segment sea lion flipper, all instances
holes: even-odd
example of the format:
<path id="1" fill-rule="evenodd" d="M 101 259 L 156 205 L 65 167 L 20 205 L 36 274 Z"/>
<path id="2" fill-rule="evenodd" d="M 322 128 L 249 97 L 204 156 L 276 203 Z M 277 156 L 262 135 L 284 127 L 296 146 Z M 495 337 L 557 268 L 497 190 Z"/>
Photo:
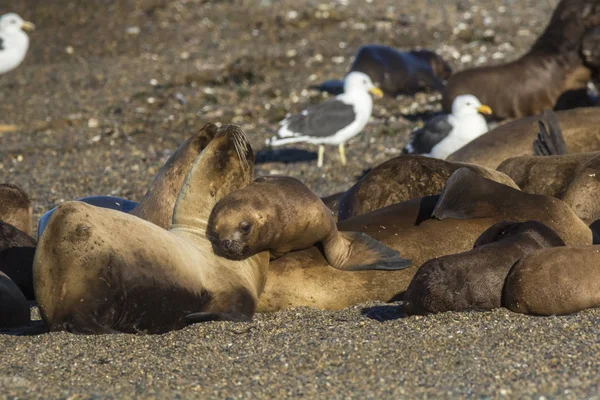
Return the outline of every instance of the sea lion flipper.
<path id="1" fill-rule="evenodd" d="M 251 322 L 252 318 L 242 313 L 224 312 L 197 312 L 185 316 L 185 322 L 190 325 L 196 323 L 215 321 L 247 322 Z"/>
<path id="2" fill-rule="evenodd" d="M 556 115 L 550 110 L 545 110 L 542 119 L 538 120 L 538 125 L 540 131 L 533 143 L 533 151 L 535 156 L 541 156 L 560 155 L 568 153 L 565 141 Z M 546 124 L 548 127 L 546 130 Z"/>
<path id="3" fill-rule="evenodd" d="M 338 239 L 335 244 L 325 246 L 325 255 L 327 260 L 330 265 L 337 269 L 349 271 L 378 270 L 401 270 L 410 267 L 413 261 L 402 258 L 398 252 L 390 248 L 363 232 L 339 232 Z"/>

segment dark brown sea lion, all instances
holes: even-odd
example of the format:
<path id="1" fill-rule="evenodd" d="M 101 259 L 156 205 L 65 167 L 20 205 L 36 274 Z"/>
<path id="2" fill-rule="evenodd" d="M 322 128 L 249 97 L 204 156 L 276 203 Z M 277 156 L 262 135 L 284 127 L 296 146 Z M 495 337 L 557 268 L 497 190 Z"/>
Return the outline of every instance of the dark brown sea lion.
<path id="1" fill-rule="evenodd" d="M 590 69 L 585 65 L 580 52 L 584 34 L 591 27 L 600 25 L 600 3 L 596 0 L 561 0 L 555 9 L 549 24 L 527 53 L 517 60 L 501 65 L 479 67 L 458 72 L 449 78 L 442 100 L 444 111 L 450 112 L 452 102 L 456 96 L 463 94 L 471 94 L 492 108 L 494 117 L 499 119 L 524 117 L 541 113 L 545 109 L 552 109 L 563 94 L 570 91 L 579 91 L 584 95 L 591 75 Z"/>
<path id="2" fill-rule="evenodd" d="M 50 330 L 65 330 L 82 333 L 139 332 L 158 333 L 180 328 L 190 323 L 209 320 L 249 320 L 254 313 L 258 297 L 264 287 L 269 261 L 268 252 L 261 253 L 242 261 L 232 261 L 215 256 L 205 233 L 206 222 L 211 210 L 218 201 L 231 192 L 252 182 L 254 155 L 245 135 L 239 127 L 226 124 L 196 159 L 185 179 L 175 205 L 171 229 L 167 231 L 153 223 L 122 212 L 92 206 L 82 202 L 67 202 L 57 208 L 39 242 L 34 261 L 34 287 L 42 317 Z"/>
<path id="3" fill-rule="evenodd" d="M 0 328 L 13 328 L 26 325 L 30 322 L 30 310 L 27 300 L 14 282 L 2 272 L 0 272 Z"/>
<path id="4" fill-rule="evenodd" d="M 555 113 L 549 110 L 545 110 L 542 119 L 538 121 L 538 125 L 540 131 L 533 143 L 533 152 L 534 156 L 546 156 L 567 154 L 568 151 L 561 128 Z"/>
<path id="5" fill-rule="evenodd" d="M 401 258 L 398 253 L 362 232 L 339 231 L 329 210 L 317 195 L 301 182 L 295 178 L 283 176 L 267 176 L 256 179 L 253 183 L 226 196 L 215 205 L 209 217 L 206 232 L 216 254 L 234 260 L 241 260 L 258 253 L 269 251 L 272 259 L 294 250 L 302 250 L 319 243 L 329 264 L 335 268 L 354 271 L 368 269 L 394 270 L 406 268 L 411 265 L 411 261 Z"/>
<path id="6" fill-rule="evenodd" d="M 12 225 L 18 229 L 31 236 L 32 234 L 32 208 L 30 199 L 26 192 L 17 186 L 10 184 L 0 184 L 0 220 Z"/>
<path id="7" fill-rule="evenodd" d="M 432 215 L 439 219 L 489 218 L 491 217 L 518 222 L 533 220 L 545 223 L 563 239 L 567 245 L 583 245 L 592 243 L 592 233 L 588 227 L 573 211 L 566 203 L 553 197 L 534 194 L 529 194 L 484 178 L 466 168 L 460 168 L 448 180 Z"/>
<path id="8" fill-rule="evenodd" d="M 575 247 L 558 247 L 539 250 L 529 254 L 516 263 L 508 274 L 503 291 L 503 306 L 515 312 L 526 314 L 541 315 L 562 315 L 574 313 L 588 308 L 600 306 L 600 246 L 579 246 Z"/>
<path id="9" fill-rule="evenodd" d="M 581 52 L 584 60 L 584 63 L 591 69 L 592 81 L 596 86 L 600 85 L 600 25 L 587 31 L 583 39 Z"/>
<path id="10" fill-rule="evenodd" d="M 32 269 L 33 262 L 37 241 L 22 231 L 7 223 L 0 221 L 0 271 L 7 275 L 19 288 L 28 300 L 34 300 L 33 276 Z"/>
<path id="11" fill-rule="evenodd" d="M 444 89 L 443 82 L 451 75 L 452 71 L 448 63 L 434 52 L 426 50 L 418 50 L 406 52 L 401 52 L 391 47 L 382 45 L 363 45 L 357 52 L 353 63 L 348 72 L 358 71 L 367 74 L 376 85 L 388 96 L 395 97 L 400 94 L 410 94 L 431 89 L 439 91 Z M 335 94 L 343 93 L 343 81 L 333 80 L 322 83 L 318 89 Z"/>
<path id="12" fill-rule="evenodd" d="M 339 200 L 338 213 L 338 220 L 343 220 L 397 203 L 426 196 L 439 194 L 443 188 L 447 180 L 457 169 L 465 167 L 482 176 L 510 186 L 515 188 L 519 188 L 509 177 L 497 171 L 471 164 L 453 162 L 416 155 L 402 155 L 393 158 L 377 166 L 343 194 Z"/>
<path id="13" fill-rule="evenodd" d="M 507 123 L 492 130 L 471 142 L 448 157 L 449 161 L 472 163 L 490 168 L 495 168 L 507 158 L 532 154 L 532 143 L 539 132 L 538 121 L 544 117 L 541 115 L 524 118 Z M 600 151 L 600 109 L 595 106 L 555 112 L 567 146 L 570 153 Z"/>
<path id="14" fill-rule="evenodd" d="M 536 249 L 565 245 L 561 238 L 552 230 L 538 221 L 516 222 L 502 221 L 489 228 L 478 238 L 472 250 L 463 253 L 445 256 L 428 261 L 420 267 L 405 293 L 403 308 L 407 314 L 426 314 L 450 311 L 487 310 L 501 307 L 502 291 L 507 274 L 515 262 Z"/>

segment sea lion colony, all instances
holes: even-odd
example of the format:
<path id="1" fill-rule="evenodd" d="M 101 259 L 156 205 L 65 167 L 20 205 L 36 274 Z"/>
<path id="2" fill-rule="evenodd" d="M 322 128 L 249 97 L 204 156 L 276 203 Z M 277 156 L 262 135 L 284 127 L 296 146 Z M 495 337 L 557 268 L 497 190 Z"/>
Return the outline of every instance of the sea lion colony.
<path id="1" fill-rule="evenodd" d="M 363 72 L 389 96 L 430 87 L 444 92 L 444 104 L 459 94 L 473 94 L 491 106 L 495 118 L 522 117 L 483 135 L 444 160 L 416 155 L 399 155 L 374 168 L 347 191 L 321 199 L 298 179 L 282 176 L 254 177 L 254 152 L 240 126 L 207 124 L 179 147 L 161 168 L 140 203 L 109 196 L 95 196 L 67 202 L 47 212 L 40 220 L 35 241 L 29 196 L 13 184 L 0 185 L 0 327 L 11 328 L 29 323 L 29 301 L 35 300 L 47 330 L 65 330 L 76 333 L 163 332 L 206 321 L 249 321 L 256 312 L 270 312 L 298 306 L 339 309 L 371 300 L 402 302 L 406 315 L 505 307 L 515 312 L 539 315 L 560 315 L 600 306 L 600 247 L 594 246 L 600 211 L 597 206 L 598 108 L 581 108 L 551 113 L 564 93 L 580 90 L 588 80 L 597 78 L 597 43 L 600 8 L 594 1 L 564 0 L 559 3 L 543 35 L 516 64 L 452 73 L 447 64 L 432 52 L 418 51 L 402 54 L 386 46 L 363 46 L 349 72 Z M 320 118 L 335 108 L 341 118 L 353 118 L 351 97 L 339 97 L 324 108 L 307 110 Z M 515 69 L 527 71 L 527 82 L 514 91 L 503 87 Z M 451 129 L 434 131 L 442 139 L 454 131 L 451 116 L 445 121 Z M 340 136 L 340 155 L 348 131 L 330 132 Z M 305 132 L 291 135 L 311 137 L 309 120 Z M 484 93 L 488 89 L 498 95 L 493 98 Z M 447 88 L 442 84 L 450 76 Z"/>

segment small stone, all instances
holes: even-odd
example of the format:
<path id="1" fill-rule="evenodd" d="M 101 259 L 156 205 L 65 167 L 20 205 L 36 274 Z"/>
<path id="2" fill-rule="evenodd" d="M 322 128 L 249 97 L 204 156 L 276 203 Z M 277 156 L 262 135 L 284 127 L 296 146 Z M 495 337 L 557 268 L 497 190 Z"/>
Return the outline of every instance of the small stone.
<path id="1" fill-rule="evenodd" d="M 20 162 L 22 162 L 24 159 L 23 155 L 19 154 L 17 157 L 17 161 Z"/>
<path id="2" fill-rule="evenodd" d="M 65 52 L 70 55 L 74 53 L 74 48 L 72 46 L 68 46 L 65 48 Z"/>
<path id="3" fill-rule="evenodd" d="M 126 33 L 130 35 L 138 35 L 141 31 L 139 27 L 137 26 L 131 26 L 133 27 L 129 27 L 126 29 Z"/>
<path id="4" fill-rule="evenodd" d="M 88 128 L 97 128 L 99 125 L 99 120 L 95 118 L 90 118 L 88 121 Z"/>

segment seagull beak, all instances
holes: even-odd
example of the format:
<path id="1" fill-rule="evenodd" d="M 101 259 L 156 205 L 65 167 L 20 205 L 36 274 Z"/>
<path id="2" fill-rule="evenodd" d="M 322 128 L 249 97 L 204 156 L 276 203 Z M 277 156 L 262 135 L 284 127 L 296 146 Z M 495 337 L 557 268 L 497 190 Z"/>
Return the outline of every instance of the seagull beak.
<path id="1" fill-rule="evenodd" d="M 376 87 L 374 87 L 370 89 L 369 92 L 377 97 L 383 97 L 384 94 L 383 94 L 382 90 Z"/>
<path id="2" fill-rule="evenodd" d="M 477 111 L 483 114 L 491 115 L 492 114 L 492 110 L 489 106 L 485 105 L 481 105 L 481 106 L 477 108 Z"/>
<path id="3" fill-rule="evenodd" d="M 35 26 L 32 22 L 26 21 L 24 21 L 21 27 L 22 30 L 27 31 L 33 31 L 35 30 Z"/>

